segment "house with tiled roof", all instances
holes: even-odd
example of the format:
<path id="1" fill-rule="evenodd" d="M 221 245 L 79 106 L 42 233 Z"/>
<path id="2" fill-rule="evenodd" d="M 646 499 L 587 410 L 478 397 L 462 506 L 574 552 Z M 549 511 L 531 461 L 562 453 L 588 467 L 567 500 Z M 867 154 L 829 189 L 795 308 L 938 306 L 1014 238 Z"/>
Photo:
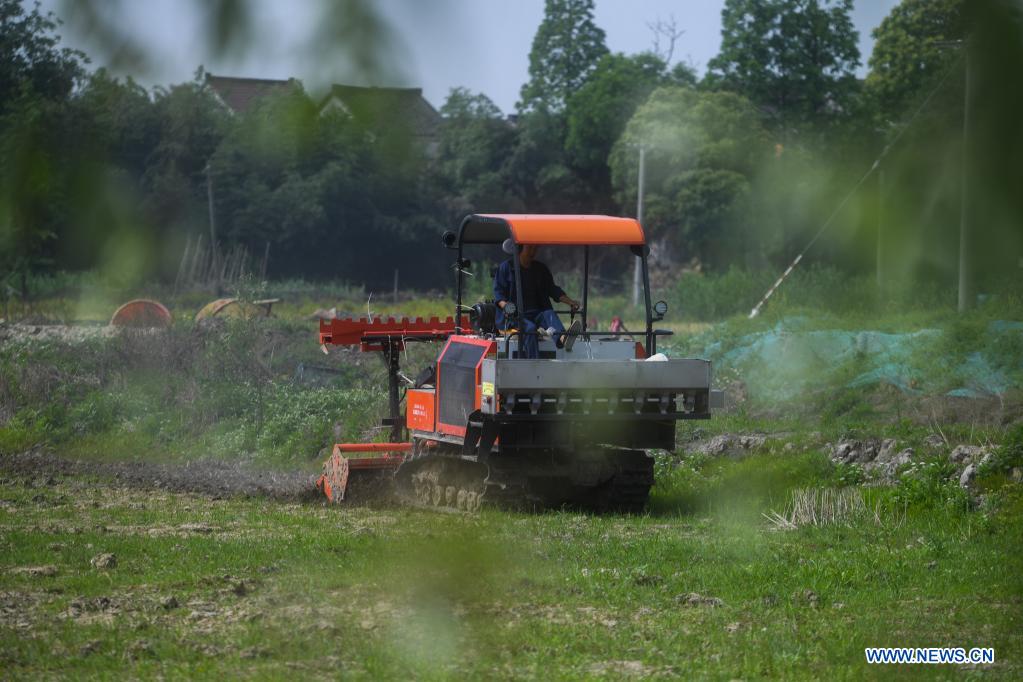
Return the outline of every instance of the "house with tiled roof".
<path id="1" fill-rule="evenodd" d="M 218 76 L 206 72 L 205 77 L 205 84 L 216 100 L 232 114 L 244 114 L 256 106 L 259 100 L 273 94 L 285 93 L 292 88 L 301 88 L 301 83 L 295 79 L 280 80 Z"/>
<path id="2" fill-rule="evenodd" d="M 405 130 L 431 154 L 436 150 L 441 120 L 440 114 L 423 96 L 421 88 L 370 87 L 334 84 L 320 103 L 321 113 L 342 112 L 364 125 L 381 130 Z M 280 80 L 218 76 L 207 73 L 205 83 L 215 98 L 232 114 L 242 114 L 254 108 L 261 98 L 284 92 L 291 88 L 302 88 L 301 82 L 296 79 Z"/>
<path id="3" fill-rule="evenodd" d="M 321 103 L 321 111 L 342 111 L 362 123 L 380 128 L 405 128 L 430 151 L 435 147 L 439 134 L 441 119 L 439 112 L 422 96 L 422 88 L 368 87 L 335 84 Z"/>

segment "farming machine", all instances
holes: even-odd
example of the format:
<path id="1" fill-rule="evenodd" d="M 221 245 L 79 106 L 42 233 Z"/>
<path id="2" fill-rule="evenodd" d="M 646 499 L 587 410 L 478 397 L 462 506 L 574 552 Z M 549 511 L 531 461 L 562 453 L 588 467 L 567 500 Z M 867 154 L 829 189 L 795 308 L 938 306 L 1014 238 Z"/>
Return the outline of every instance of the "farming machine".
<path id="1" fill-rule="evenodd" d="M 604 216 L 467 215 L 457 233 L 444 233 L 444 245 L 455 252 L 455 314 L 445 319 L 321 319 L 319 338 L 325 350 L 328 345 L 357 345 L 364 351 L 381 353 L 387 366 L 391 443 L 337 443 L 316 484 L 330 502 L 344 501 L 354 483 L 382 482 L 415 505 L 473 511 L 485 503 L 504 507 L 537 508 L 567 505 L 599 510 L 641 511 L 654 481 L 653 461 L 646 450 L 675 448 L 676 420 L 708 418 L 723 396 L 711 388 L 711 363 L 697 359 L 667 359 L 657 352 L 657 339 L 672 332 L 653 328 L 668 309 L 663 301 L 651 304 L 644 233 L 637 220 Z M 569 351 L 547 337 L 539 341 L 539 359 L 525 359 L 519 312 L 523 309 L 520 264 L 515 254 L 520 245 L 575 247 L 582 255 L 581 331 Z M 645 331 L 626 338 L 620 330 L 603 332 L 587 328 L 590 251 L 595 247 L 626 248 L 639 260 L 644 289 Z M 498 245 L 512 259 L 518 300 L 509 302 L 503 312 L 512 320 L 508 330 L 498 329 L 494 302 L 463 305 L 464 278 L 472 267 L 464 252 L 468 245 Z M 399 358 L 408 342 L 435 342 L 443 345 L 436 361 L 413 381 L 400 373 Z M 379 456 L 351 458 L 356 452 L 375 452 Z M 555 311 L 574 316 L 576 311 Z"/>

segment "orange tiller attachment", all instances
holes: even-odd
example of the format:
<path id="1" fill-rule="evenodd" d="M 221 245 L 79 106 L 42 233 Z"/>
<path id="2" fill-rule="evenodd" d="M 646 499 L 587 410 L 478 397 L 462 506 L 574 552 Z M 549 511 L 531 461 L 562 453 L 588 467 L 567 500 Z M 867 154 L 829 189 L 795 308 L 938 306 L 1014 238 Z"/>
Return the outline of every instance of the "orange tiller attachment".
<path id="1" fill-rule="evenodd" d="M 404 456 L 396 453 L 411 451 L 411 442 L 398 442 L 396 443 L 341 443 L 334 446 L 332 455 L 323 465 L 323 472 L 316 482 L 317 489 L 326 496 L 331 503 L 339 503 L 344 500 L 350 484 L 353 479 L 385 476 L 393 472 L 404 460 Z M 379 452 L 385 454 L 375 457 L 349 458 L 342 454 L 351 452 Z"/>

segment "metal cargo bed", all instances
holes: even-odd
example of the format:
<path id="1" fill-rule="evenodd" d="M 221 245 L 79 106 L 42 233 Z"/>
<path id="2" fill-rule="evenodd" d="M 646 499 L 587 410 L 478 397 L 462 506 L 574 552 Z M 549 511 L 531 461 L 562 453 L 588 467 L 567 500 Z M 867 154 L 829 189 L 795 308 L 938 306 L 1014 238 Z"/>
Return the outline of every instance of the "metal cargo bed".
<path id="1" fill-rule="evenodd" d="M 481 413 L 503 418 L 525 415 L 573 418 L 588 417 L 644 416 L 673 419 L 696 419 L 709 417 L 710 409 L 720 396 L 716 391 L 712 397 L 710 361 L 695 359 L 682 359 L 662 361 L 620 360 L 534 360 L 484 359 L 481 369 Z"/>

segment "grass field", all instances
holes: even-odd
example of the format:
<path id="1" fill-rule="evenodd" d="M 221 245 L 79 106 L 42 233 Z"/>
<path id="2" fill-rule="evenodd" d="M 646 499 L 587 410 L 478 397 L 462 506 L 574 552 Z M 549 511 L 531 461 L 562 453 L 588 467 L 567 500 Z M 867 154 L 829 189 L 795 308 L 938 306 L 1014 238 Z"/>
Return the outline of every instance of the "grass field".
<path id="1" fill-rule="evenodd" d="M 898 505 L 834 526 L 779 531 L 759 514 L 773 506 L 762 497 L 762 477 L 782 474 L 779 456 L 765 455 L 714 472 L 732 478 L 729 495 L 714 494 L 699 503 L 656 488 L 652 513 L 638 517 L 596 517 L 565 512 L 531 515 L 486 511 L 474 517 L 396 509 L 330 509 L 318 503 L 283 503 L 257 499 L 223 499 L 122 487 L 116 481 L 58 476 L 48 481 L 10 474 L 0 490 L 0 545 L 4 565 L 0 580 L 0 665 L 8 679 L 47 676 L 195 676 L 427 678 L 617 678 L 629 675 L 729 679 L 961 675 L 965 671 L 930 666 L 868 667 L 862 650 L 868 646 L 991 646 L 996 650 L 996 664 L 968 670 L 1014 680 L 1023 672 L 1023 528 L 1018 509 L 980 513 L 952 505 Z M 117 558 L 112 567 L 95 560 L 108 552 Z"/>
<path id="2" fill-rule="evenodd" d="M 585 515 L 566 510 L 533 515 L 487 509 L 477 515 L 442 514 L 402 508 L 330 508 L 303 493 L 333 440 L 381 440 L 384 372 L 379 358 L 347 349 L 321 354 L 309 315 L 318 307 L 361 313 L 449 314 L 450 302 L 442 295 L 376 302 L 341 286 L 332 293 L 295 285 L 273 319 L 202 327 L 189 321 L 208 296 L 189 294 L 168 299 L 177 320 L 168 332 L 119 334 L 39 325 L 60 320 L 104 321 L 115 298 L 68 296 L 56 290 L 27 309 L 28 326 L 0 326 L 0 677 L 189 677 L 452 679 L 679 677 L 726 679 L 1023 676 L 1023 435 L 1021 308 L 1010 300 L 959 317 L 949 308 L 835 314 L 783 305 L 751 321 L 737 315 L 711 324 L 670 313 L 665 325 L 679 334 L 663 346 L 672 357 L 758 348 L 757 334 L 770 332 L 789 348 L 833 330 L 903 333 L 934 329 L 902 359 L 914 382 L 907 390 L 850 382 L 877 365 L 865 351 L 837 363 L 826 357 L 794 356 L 792 379 L 806 379 L 806 389 L 780 400 L 763 391 L 780 377 L 769 356 L 716 367 L 716 384 L 731 392 L 731 408 L 710 421 L 680 425 L 676 452 L 657 454 L 657 480 L 646 515 L 629 517 Z M 867 666 L 863 649 L 870 646 L 994 647 L 995 664 L 982 666 Z M 835 459 L 836 444 L 886 439 L 913 450 L 911 460 L 882 474 Z M 814 525 L 794 513 L 806 495 L 844 495 L 857 502 L 829 524 Z M 1010 386 L 1003 393 L 978 398 L 948 396 L 978 366 Z M 985 447 L 992 457 L 969 486 L 959 485 L 966 462 L 951 460 L 953 446 Z M 412 374 L 435 358 L 436 347 L 410 346 L 401 363 Z M 752 438 L 756 445 L 726 452 L 705 451 L 715 438 Z M 595 301 L 602 320 L 625 304 L 613 296 Z M 725 298 L 703 292 L 703 307 L 714 310 Z"/>

